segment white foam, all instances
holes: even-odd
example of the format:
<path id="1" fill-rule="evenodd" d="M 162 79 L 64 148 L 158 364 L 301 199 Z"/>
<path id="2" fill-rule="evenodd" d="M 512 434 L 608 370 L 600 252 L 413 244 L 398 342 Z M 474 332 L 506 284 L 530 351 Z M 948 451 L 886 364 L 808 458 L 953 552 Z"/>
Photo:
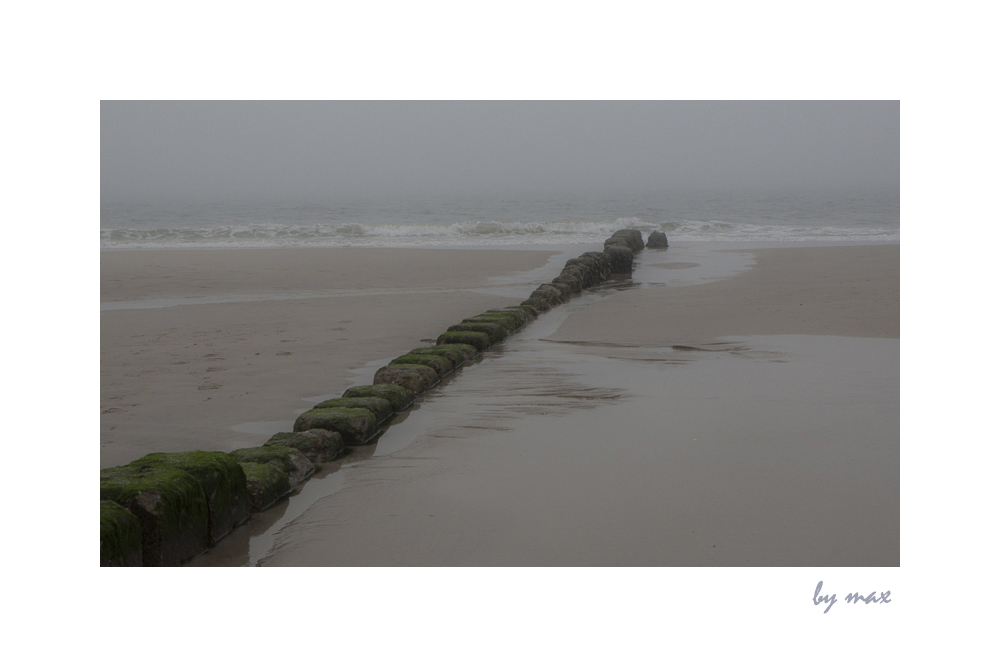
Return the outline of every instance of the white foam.
<path id="1" fill-rule="evenodd" d="M 748 223 L 733 223 L 716 220 L 699 221 L 695 220 L 685 220 L 678 223 L 665 223 L 661 227 L 670 240 L 690 242 L 810 242 L 818 241 L 837 242 L 898 242 L 900 239 L 899 228 L 820 225 L 768 225 Z"/>
<path id="2" fill-rule="evenodd" d="M 623 221 L 587 222 L 516 222 L 471 221 L 446 224 L 361 224 L 355 223 L 310 225 L 276 224 L 224 225 L 206 227 L 149 229 L 105 229 L 101 231 L 101 248 L 106 249 L 129 248 L 224 247 L 294 247 L 298 246 L 327 247 L 394 247 L 456 245 L 553 245 L 602 243 L 608 235 L 627 226 Z"/>
<path id="3" fill-rule="evenodd" d="M 643 232 L 662 231 L 673 241 L 783 242 L 812 241 L 899 241 L 899 229 L 862 226 L 808 225 L 773 225 L 729 222 L 718 220 L 688 220 L 659 223 L 629 217 L 603 221 L 520 222 L 472 221 L 448 223 L 378 224 L 347 223 L 301 224 L 262 223 L 152 229 L 101 229 L 101 249 L 120 249 L 207 247 L 223 248 L 322 247 L 523 246 L 564 246 L 570 244 L 601 244 L 612 233 L 621 229 L 637 229 Z"/>

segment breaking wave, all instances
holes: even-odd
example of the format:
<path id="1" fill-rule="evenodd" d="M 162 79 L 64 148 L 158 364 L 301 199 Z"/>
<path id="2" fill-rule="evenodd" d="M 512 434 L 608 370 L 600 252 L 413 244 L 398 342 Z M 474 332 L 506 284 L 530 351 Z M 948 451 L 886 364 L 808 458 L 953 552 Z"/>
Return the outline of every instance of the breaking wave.
<path id="1" fill-rule="evenodd" d="M 221 247 L 339 247 L 382 247 L 534 245 L 548 245 L 580 243 L 600 243 L 614 231 L 640 225 L 641 221 L 633 219 L 620 219 L 613 221 L 589 222 L 507 222 L 481 221 L 444 224 L 363 224 L 355 223 L 303 225 L 270 223 L 181 228 L 141 229 L 101 229 L 101 245 L 103 249 L 126 248 Z M 642 225 L 653 230 L 657 225 Z"/>
<path id="2" fill-rule="evenodd" d="M 520 222 L 474 221 L 445 224 L 372 224 L 350 223 L 308 224 L 269 223 L 216 225 L 212 226 L 144 229 L 101 229 L 101 249 L 135 249 L 201 247 L 265 248 L 270 247 L 418 247 L 601 244 L 612 233 L 621 229 L 637 229 L 646 234 L 653 231 L 663 231 L 671 241 L 705 242 L 816 241 L 899 241 L 899 229 L 864 226 L 776 225 L 726 222 L 717 220 L 652 223 L 636 218 L 619 218 L 614 220 L 579 222 Z"/>
<path id="3" fill-rule="evenodd" d="M 677 223 L 664 223 L 659 226 L 669 239 L 691 242 L 711 242 L 715 241 L 738 242 L 759 242 L 763 241 L 792 242 L 820 241 L 839 242 L 873 242 L 877 241 L 898 242 L 900 237 L 899 228 L 857 226 L 791 225 L 774 225 L 743 223 L 735 223 L 713 220 L 705 221 L 685 220 Z"/>

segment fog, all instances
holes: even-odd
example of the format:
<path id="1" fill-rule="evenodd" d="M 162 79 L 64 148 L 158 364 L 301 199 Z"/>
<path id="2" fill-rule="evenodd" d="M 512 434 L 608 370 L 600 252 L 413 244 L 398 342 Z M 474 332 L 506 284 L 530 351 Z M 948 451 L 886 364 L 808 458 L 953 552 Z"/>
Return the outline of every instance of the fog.
<path id="1" fill-rule="evenodd" d="M 104 201 L 153 200 L 330 200 L 343 197 L 388 197 L 426 195 L 492 195 L 557 192 L 600 194 L 625 191 L 847 189 L 889 193 L 899 191 L 899 102 L 106 102 L 101 103 L 101 191 Z"/>

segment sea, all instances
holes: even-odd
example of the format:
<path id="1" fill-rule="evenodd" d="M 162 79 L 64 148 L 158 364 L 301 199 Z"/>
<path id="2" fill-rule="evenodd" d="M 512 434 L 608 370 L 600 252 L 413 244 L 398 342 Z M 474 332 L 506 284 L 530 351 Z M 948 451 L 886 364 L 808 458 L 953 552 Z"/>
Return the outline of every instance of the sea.
<path id="1" fill-rule="evenodd" d="M 601 245 L 610 234 L 622 228 L 664 232 L 672 242 L 834 243 L 899 242 L 899 192 L 801 191 L 778 192 L 640 192 L 605 194 L 582 192 L 478 196 L 456 195 L 333 198 L 323 201 L 234 200 L 170 202 L 132 199 L 127 202 L 101 198 L 101 250 L 174 248 L 409 247 L 458 248 L 559 246 L 585 244 Z"/>

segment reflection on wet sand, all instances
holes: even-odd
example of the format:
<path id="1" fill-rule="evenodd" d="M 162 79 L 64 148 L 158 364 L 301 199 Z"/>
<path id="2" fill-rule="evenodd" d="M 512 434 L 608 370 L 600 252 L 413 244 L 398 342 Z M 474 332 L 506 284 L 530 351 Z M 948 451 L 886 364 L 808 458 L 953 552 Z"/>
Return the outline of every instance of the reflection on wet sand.
<path id="1" fill-rule="evenodd" d="M 513 341 L 517 352 L 485 359 L 480 368 L 421 407 L 432 425 L 405 448 L 348 470 L 344 490 L 322 499 L 279 533 L 264 565 L 889 565 L 898 562 L 898 423 L 883 418 L 899 401 L 892 388 L 894 340 L 794 337 L 752 337 L 706 352 L 634 347 L 635 359 L 617 357 L 621 348 L 594 349 L 535 340 Z M 669 363 L 686 354 L 686 364 Z"/>

